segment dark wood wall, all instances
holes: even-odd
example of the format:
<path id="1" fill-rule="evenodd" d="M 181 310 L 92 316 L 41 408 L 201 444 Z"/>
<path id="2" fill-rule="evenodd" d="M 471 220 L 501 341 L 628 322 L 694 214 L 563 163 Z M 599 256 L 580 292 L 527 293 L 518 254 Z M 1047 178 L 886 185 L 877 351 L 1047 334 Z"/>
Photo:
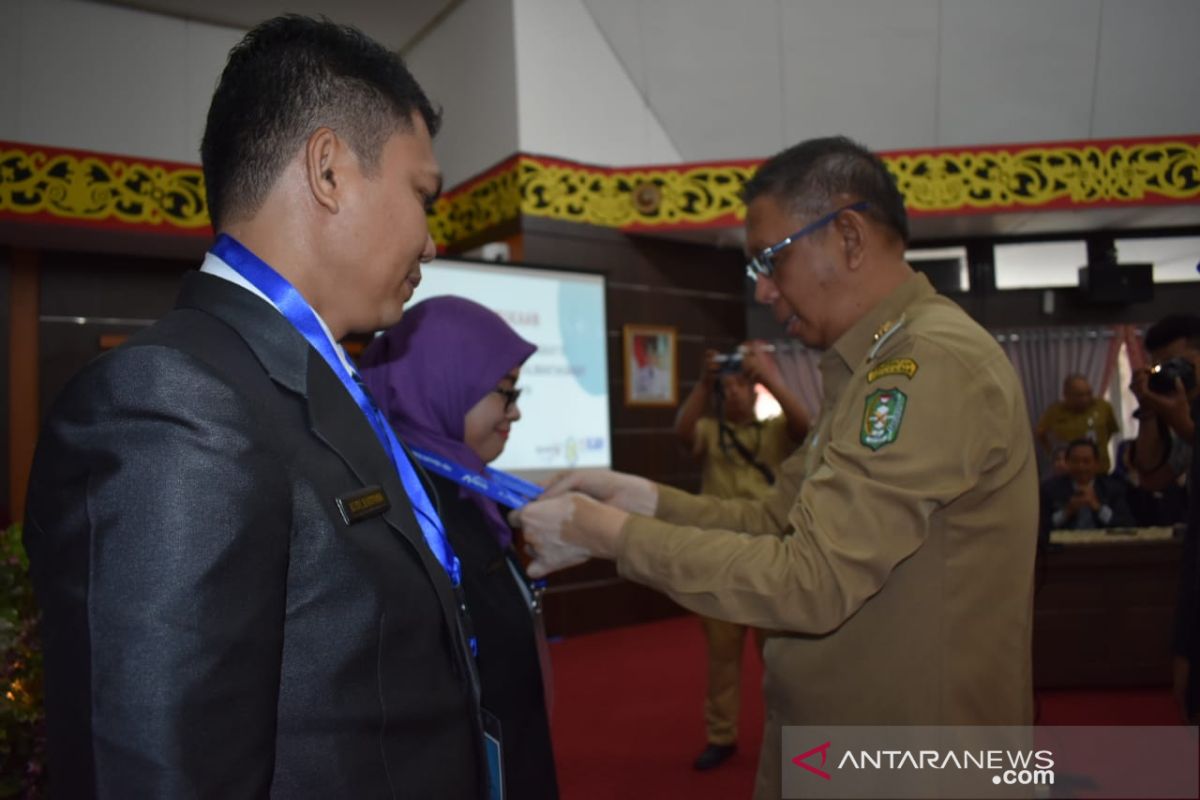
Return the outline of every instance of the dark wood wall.
<path id="1" fill-rule="evenodd" d="M 624 402 L 624 371 L 622 361 L 622 327 L 627 324 L 667 325 L 677 328 L 679 395 L 682 400 L 696 383 L 705 348 L 731 349 L 744 339 L 746 330 L 745 282 L 741 254 L 706 245 L 635 236 L 580 225 L 527 219 L 521 242 L 520 259 L 523 263 L 581 269 L 603 273 L 607 280 L 608 349 L 613 468 L 693 491 L 699 487 L 699 466 L 687 455 L 672 431 L 676 408 L 627 407 Z M 611 562 L 593 562 L 552 577 L 546 600 L 547 628 L 552 635 L 573 634 L 679 614 L 683 610 L 657 592 L 619 579 Z"/>
<path id="2" fill-rule="evenodd" d="M 669 325 L 677 328 L 679 395 L 683 399 L 695 384 L 704 348 L 730 349 L 749 335 L 777 338 L 780 329 L 765 309 L 748 301 L 742 254 L 735 250 L 527 217 L 508 238 L 516 262 L 595 271 L 606 276 L 613 467 L 693 491 L 699 486 L 699 470 L 671 433 L 675 408 L 625 407 L 621 328 L 629 323 Z M 201 246 L 189 241 L 187 252 L 141 247 L 161 255 L 145 257 L 31 248 L 37 262 L 37 408 L 42 415 L 73 373 L 101 351 L 100 336 L 132 333 L 170 308 L 183 272 L 199 263 Z M 1044 315 L 1042 290 L 999 292 L 990 287 L 990 241 L 968 243 L 973 289 L 953 298 L 986 327 L 1003 327 L 1151 322 L 1167 313 L 1200 310 L 1200 283 L 1158 285 L 1154 302 L 1122 306 L 1095 306 L 1082 302 L 1074 290 L 1053 290 L 1055 313 Z M 682 610 L 657 592 L 620 580 L 610 562 L 595 562 L 553 577 L 547 601 L 547 624 L 552 634 L 572 634 L 680 614 Z M 0 246 L 0 314 L 10 315 L 10 279 L 15 249 Z M 8 382 L 10 346 L 0 346 L 0 381 Z M 0 485 L 6 490 L 19 469 L 0 464 Z M 30 344 L 13 338 L 8 323 L 0 325 L 14 353 Z M 9 392 L 0 390 L 0 420 L 11 418 L 3 411 Z M 13 435 L 7 424 L 0 426 L 0 443 Z"/>
<path id="3" fill-rule="evenodd" d="M 118 255 L 47 251 L 40 258 L 39 324 L 40 371 L 39 392 L 40 418 L 44 418 L 55 399 L 73 375 L 102 352 L 101 337 L 107 335 L 128 336 L 153 323 L 173 307 L 183 274 L 197 266 L 197 261 Z"/>

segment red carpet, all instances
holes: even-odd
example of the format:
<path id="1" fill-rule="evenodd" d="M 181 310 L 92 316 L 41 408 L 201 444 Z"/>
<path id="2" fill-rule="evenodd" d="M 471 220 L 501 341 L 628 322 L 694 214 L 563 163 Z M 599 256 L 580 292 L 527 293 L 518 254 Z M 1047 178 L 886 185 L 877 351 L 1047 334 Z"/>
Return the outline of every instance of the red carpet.
<path id="1" fill-rule="evenodd" d="M 748 636 L 743 666 L 742 708 L 739 725 L 739 750 L 735 756 L 713 771 L 695 772 L 690 764 L 705 746 L 703 704 L 706 681 L 705 643 L 699 621 L 692 616 L 572 638 L 550 646 L 554 667 L 555 701 L 552 718 L 559 781 L 563 800 L 667 798 L 748 798 L 752 791 L 762 727 L 761 664 Z"/>
<path id="2" fill-rule="evenodd" d="M 726 800 L 751 797 L 762 723 L 761 668 L 756 651 L 748 644 L 743 663 L 743 686 L 739 752 L 730 761 L 710 772 L 695 772 L 690 765 L 705 743 L 702 705 L 706 680 L 704 637 L 698 621 L 690 616 L 572 638 L 551 644 L 555 686 L 553 728 L 560 786 L 563 800 L 640 800 L 644 798 L 687 798 L 691 800 Z M 1062 691 L 1038 693 L 1039 724 L 1174 724 L 1177 720 L 1168 689 L 1115 691 Z"/>

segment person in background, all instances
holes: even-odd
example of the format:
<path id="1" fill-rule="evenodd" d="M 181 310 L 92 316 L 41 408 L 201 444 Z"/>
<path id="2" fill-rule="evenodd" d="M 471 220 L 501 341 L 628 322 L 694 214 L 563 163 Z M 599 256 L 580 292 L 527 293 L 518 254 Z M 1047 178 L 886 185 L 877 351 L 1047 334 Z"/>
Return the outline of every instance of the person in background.
<path id="1" fill-rule="evenodd" d="M 1053 451 L 1051 457 L 1051 478 L 1063 476 L 1069 474 L 1069 469 L 1067 459 L 1067 446 L 1056 446 Z"/>
<path id="2" fill-rule="evenodd" d="M 1173 658 L 1173 690 L 1184 720 L 1195 723 L 1200 717 L 1200 548 L 1200 403 L 1200 317 L 1191 313 L 1167 316 L 1146 331 L 1144 343 L 1154 364 L 1135 373 L 1131 388 L 1139 402 L 1139 431 L 1132 459 L 1143 485 L 1153 490 L 1168 487 L 1185 475 L 1189 490 L 1187 520 L 1182 551 L 1177 610 L 1172 644 Z"/>
<path id="3" fill-rule="evenodd" d="M 506 798 L 556 798 L 558 794 L 541 664 L 544 642 L 535 593 L 512 548 L 512 532 L 499 510 L 510 487 L 505 478 L 486 467 L 502 454 L 513 426 L 520 418 L 518 381 L 522 365 L 536 349 L 491 310 L 464 298 L 443 296 L 417 303 L 398 324 L 374 339 L 360 358 L 364 382 L 402 441 L 411 446 L 428 473 L 451 542 L 461 561 L 463 586 L 477 644 L 482 707 L 498 720 L 503 757 L 503 777 Z M 515 497 L 506 505 L 520 504 Z"/>
<path id="4" fill-rule="evenodd" d="M 1130 459 L 1141 487 L 1150 491 L 1160 491 L 1187 479 L 1192 453 L 1190 432 L 1193 427 L 1185 397 L 1152 391 L 1150 381 L 1152 370 L 1174 359 L 1200 357 L 1200 314 L 1179 314 L 1165 317 L 1146 331 L 1144 345 L 1150 357 L 1150 365 L 1136 371 L 1130 387 L 1140 405 L 1134 415 L 1139 421 L 1137 436 L 1130 452 Z"/>
<path id="5" fill-rule="evenodd" d="M 1107 475 L 1112 470 L 1108 450 L 1108 442 L 1120 430 L 1112 406 L 1104 399 L 1095 397 L 1088 381 L 1083 375 L 1073 374 L 1064 379 L 1062 399 L 1051 405 L 1042 416 L 1034 434 L 1047 455 L 1052 454 L 1055 447 L 1084 438 L 1094 441 L 1099 452 L 1099 474 Z"/>
<path id="6" fill-rule="evenodd" d="M 1041 485 L 1042 531 L 1061 529 L 1088 529 L 1130 527 L 1136 524 L 1128 506 L 1125 484 L 1122 480 L 1099 473 L 1099 448 L 1091 439 L 1078 439 L 1068 444 L 1066 456 L 1068 474 L 1050 479 Z"/>
<path id="7" fill-rule="evenodd" d="M 787 387 L 772 356 L 765 352 L 761 343 L 746 343 L 739 351 L 740 362 L 724 369 L 715 350 L 706 351 L 700 378 L 680 408 L 674 429 L 695 458 L 702 460 L 701 493 L 718 497 L 760 499 L 773 483 L 780 464 L 801 444 L 809 428 L 809 413 Z M 704 710 L 708 744 L 694 762 L 696 770 L 707 770 L 722 764 L 736 752 L 737 726 L 741 688 L 740 672 L 747 627 L 701 614 L 708 650 L 708 685 Z M 784 414 L 761 421 L 755 415 L 756 383 L 760 383 L 777 399 Z M 762 631 L 756 631 L 761 648 Z"/>
<path id="8" fill-rule="evenodd" d="M 232 49 L 210 105 L 201 150 L 208 206 L 217 238 L 198 272 L 185 275 L 175 308 L 154 325 L 87 365 L 56 401 L 46 420 L 33 464 L 24 534 L 43 624 L 50 794 L 58 798 L 483 797 L 489 786 L 477 680 L 453 562 L 441 523 L 409 459 L 363 391 L 339 343 L 347 334 L 373 332 L 397 323 L 435 249 L 426 212 L 443 180 L 431 145 L 440 116 L 398 56 L 357 30 L 316 19 L 285 15 L 257 25 Z"/>

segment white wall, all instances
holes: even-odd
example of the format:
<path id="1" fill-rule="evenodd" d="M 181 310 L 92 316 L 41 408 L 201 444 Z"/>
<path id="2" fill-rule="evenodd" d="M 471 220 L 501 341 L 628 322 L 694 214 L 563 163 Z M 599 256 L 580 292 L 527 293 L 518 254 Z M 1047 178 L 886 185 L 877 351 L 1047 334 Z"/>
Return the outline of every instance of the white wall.
<path id="1" fill-rule="evenodd" d="M 208 104 L 229 50 L 244 32 L 111 6 L 67 0 L 0 0 L 0 139 L 196 163 Z"/>
<path id="2" fill-rule="evenodd" d="M 1195 78 L 1195 39 L 1200 30 L 1200 0 L 585 0 L 467 0 L 408 54 L 413 73 L 445 110 L 446 124 L 436 144 L 450 187 L 520 149 L 610 166 L 763 157 L 802 138 L 844 131 L 878 149 L 1200 133 L 1200 81 Z M 197 163 L 204 114 L 227 53 L 242 31 L 80 0 L 0 0 L 0 139 Z"/>
<path id="3" fill-rule="evenodd" d="M 1097 61 L 1100 3 L 1095 0 L 1007 0 L 1001 3 L 955 1 L 943 4 L 941 16 L 942 31 L 939 70 L 939 107 L 938 144 L 960 144 L 1089 138 L 1093 99 L 1093 79 Z"/>
<path id="4" fill-rule="evenodd" d="M 467 0 L 407 54 L 407 65 L 431 99 L 443 108 L 443 127 L 435 141 L 435 149 L 443 172 L 445 186 L 449 188 L 483 171 L 519 150 L 518 136 L 516 66 L 512 0 Z"/>
<path id="5" fill-rule="evenodd" d="M 782 106 L 785 114 L 784 138 L 776 144 L 775 150 L 807 138 L 845 133 L 876 149 L 890 149 L 931 144 L 938 139 L 938 0 L 895 0 L 885 3 L 823 1 L 784 4 L 780 27 L 781 71 L 784 76 Z"/>
<path id="6" fill-rule="evenodd" d="M 684 160 L 766 156 L 803 138 L 845 132 L 880 150 L 965 145 L 1200 133 L 1200 80 L 1196 79 L 1195 52 L 1200 26 L 1200 0 L 737 0 L 582 0 L 641 90 Z"/>
<path id="7" fill-rule="evenodd" d="M 1108 137 L 1194 133 L 1200 130 L 1200 83 L 1197 64 L 1197 41 L 1200 36 L 1200 3 L 1195 0 L 1106 0 L 1103 9 L 1100 51 L 1104 55 L 1097 67 L 1096 101 L 1092 132 L 1098 138 Z"/>
<path id="8" fill-rule="evenodd" d="M 603 36 L 581 0 L 513 0 L 516 48 L 519 143 L 522 151 L 563 157 L 603 165 L 640 165 L 679 162 L 680 152 Z"/>

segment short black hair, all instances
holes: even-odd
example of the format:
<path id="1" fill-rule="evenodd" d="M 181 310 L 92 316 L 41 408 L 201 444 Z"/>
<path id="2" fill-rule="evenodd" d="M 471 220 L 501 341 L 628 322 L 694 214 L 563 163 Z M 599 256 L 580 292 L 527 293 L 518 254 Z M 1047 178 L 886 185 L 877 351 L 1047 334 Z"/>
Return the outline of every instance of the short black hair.
<path id="1" fill-rule="evenodd" d="M 1096 442 L 1090 439 L 1084 438 L 1080 438 L 1071 441 L 1067 446 L 1066 450 L 1068 458 L 1075 448 L 1080 447 L 1089 447 L 1094 457 L 1099 461 L 1100 455 L 1099 447 Z"/>
<path id="2" fill-rule="evenodd" d="M 209 108 L 201 151 L 210 217 L 216 230 L 230 221 L 246 218 L 256 213 L 287 163 L 315 130 L 326 125 L 346 140 L 370 176 L 378 167 L 384 143 L 397 131 L 411 131 L 413 112 L 420 113 L 431 136 L 436 134 L 441 118 L 399 56 L 352 27 L 335 24 L 326 19 L 285 14 L 257 25 L 232 49 Z"/>
<path id="3" fill-rule="evenodd" d="M 743 187 L 743 200 L 748 205 L 756 198 L 765 195 L 776 198 L 794 213 L 804 213 L 815 216 L 834 210 L 831 205 L 837 195 L 846 195 L 869 204 L 865 213 L 891 230 L 906 244 L 910 238 L 904 200 L 892 176 L 880 158 L 862 145 L 844 136 L 806 140 L 785 150 L 763 163 L 755 174 Z"/>
<path id="4" fill-rule="evenodd" d="M 1182 313 L 1169 315 L 1161 319 L 1147 330 L 1144 339 L 1145 350 L 1152 351 L 1158 350 L 1180 339 L 1184 339 L 1195 349 L 1200 350 L 1200 315 Z"/>

